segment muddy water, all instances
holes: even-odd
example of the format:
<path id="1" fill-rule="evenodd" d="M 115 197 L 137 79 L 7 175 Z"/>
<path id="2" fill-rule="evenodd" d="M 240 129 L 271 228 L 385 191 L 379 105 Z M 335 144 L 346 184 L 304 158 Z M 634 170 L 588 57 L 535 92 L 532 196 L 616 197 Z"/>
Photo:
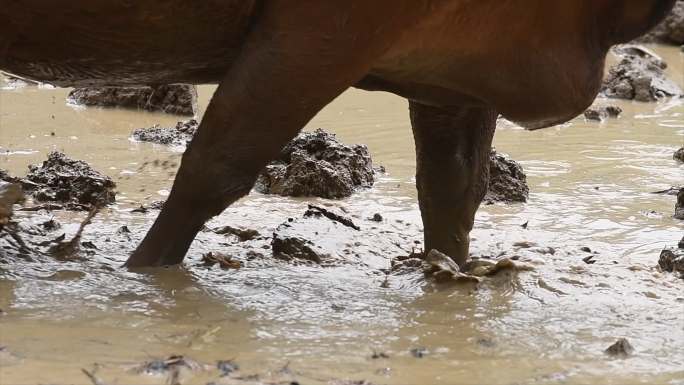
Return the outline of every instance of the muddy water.
<path id="1" fill-rule="evenodd" d="M 66 89 L 6 86 L 0 92 L 0 167 L 22 176 L 28 164 L 41 162 L 53 148 L 86 161 L 118 182 L 117 204 L 101 213 L 83 236 L 101 249 L 87 262 L 0 264 L 0 347 L 0 384 L 89 384 L 80 369 L 98 367 L 97 374 L 105 383 L 166 383 L 166 376 L 138 374 L 133 369 L 142 362 L 179 353 L 212 366 L 216 360 L 235 359 L 244 375 L 260 373 L 262 380 L 325 383 L 332 379 L 368 380 L 380 384 L 684 384 L 684 282 L 655 269 L 660 248 L 677 243 L 684 233 L 684 223 L 672 219 L 674 197 L 650 193 L 684 183 L 684 166 L 673 161 L 672 152 L 684 144 L 684 100 L 656 104 L 609 101 L 625 110 L 621 118 L 598 123 L 578 118 L 562 126 L 529 133 L 502 120 L 495 138 L 496 147 L 522 163 L 529 176 L 531 195 L 527 205 L 485 205 L 479 212 L 473 238 L 473 255 L 493 255 L 516 248 L 515 242 L 534 241 L 540 250 L 552 246 L 556 254 L 528 253 L 527 260 L 536 270 L 485 284 L 477 291 L 462 289 L 433 290 L 416 275 L 388 277 L 389 289 L 381 286 L 386 277 L 379 272 L 397 252 L 363 257 L 365 264 L 321 268 L 255 261 L 234 272 L 196 266 L 205 251 L 226 251 L 240 256 L 241 246 L 209 233 L 201 233 L 190 252 L 185 269 L 167 269 L 149 274 L 131 273 L 118 269 L 157 213 L 131 214 L 134 206 L 165 198 L 182 150 L 129 141 L 131 130 L 159 123 L 171 126 L 177 118 L 157 114 L 65 106 Z M 415 162 L 406 102 L 391 95 L 350 90 L 321 112 L 307 127 L 331 130 L 348 143 L 367 143 L 376 162 L 386 167 L 389 173 L 372 189 L 338 202 L 313 201 L 345 208 L 361 226 L 371 227 L 366 218 L 379 211 L 385 218 L 384 226 L 412 241 L 422 240 L 413 176 Z M 266 235 L 289 217 L 300 217 L 309 201 L 252 194 L 209 223 L 210 227 L 228 224 L 253 228 Z M 58 212 L 19 214 L 27 220 L 39 221 L 53 216 L 63 224 L 62 232 L 73 234 L 82 215 Z M 658 49 L 670 65 L 670 74 L 684 86 L 684 56 L 675 49 Z M 620 337 L 628 337 L 636 353 L 626 360 L 607 357 L 602 351 Z M 181 374 L 183 384 L 230 383 L 214 371 Z M 597 252 L 595 264 L 584 264 L 583 245 Z M 122 224 L 131 228 L 130 240 L 115 233 Z M 416 347 L 429 350 L 422 359 L 409 352 Z M 200 89 L 204 106 L 213 88 Z M 371 359 L 373 351 L 386 353 L 390 358 Z M 411 250 L 410 241 L 400 247 Z"/>

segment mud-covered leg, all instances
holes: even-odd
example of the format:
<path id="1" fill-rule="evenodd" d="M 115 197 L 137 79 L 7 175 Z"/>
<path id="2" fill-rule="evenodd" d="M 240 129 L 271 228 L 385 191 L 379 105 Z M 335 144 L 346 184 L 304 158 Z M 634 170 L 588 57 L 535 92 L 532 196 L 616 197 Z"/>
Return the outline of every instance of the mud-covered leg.
<path id="1" fill-rule="evenodd" d="M 467 261 L 469 247 L 469 234 L 473 226 L 475 214 L 487 190 L 489 171 L 489 156 L 497 115 L 492 109 L 483 107 L 439 107 L 429 106 L 410 101 L 410 113 L 416 147 L 417 163 L 416 177 L 419 202 L 424 228 L 425 251 L 436 249 L 450 256 L 461 266 Z"/>
<path id="2" fill-rule="evenodd" d="M 274 0 L 265 3 L 243 47 L 240 56 L 221 82 L 203 118 L 198 133 L 184 155 L 170 195 L 161 213 L 141 244 L 125 264 L 130 267 L 167 265 L 180 263 L 194 238 L 204 222 L 250 191 L 259 172 L 302 127 L 322 108 L 366 73 L 375 59 L 383 53 L 399 30 L 420 16 L 414 1 L 401 0 L 390 11 L 373 2 L 351 6 L 345 2 L 299 1 Z M 320 23 L 307 23 L 306 20 L 330 20 L 323 28 Z"/>

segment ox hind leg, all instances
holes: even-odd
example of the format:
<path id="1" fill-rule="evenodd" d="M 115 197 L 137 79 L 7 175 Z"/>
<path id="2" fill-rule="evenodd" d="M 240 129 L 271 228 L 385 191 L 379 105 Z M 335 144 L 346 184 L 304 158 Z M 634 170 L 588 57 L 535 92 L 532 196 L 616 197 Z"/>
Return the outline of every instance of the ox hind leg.
<path id="1" fill-rule="evenodd" d="M 469 234 L 473 226 L 475 214 L 487 190 L 489 173 L 489 156 L 497 115 L 492 109 L 483 107 L 439 107 L 424 105 L 410 100 L 410 115 L 415 141 L 417 160 L 416 180 L 417 184 L 419 204 L 424 227 L 425 252 L 436 249 L 450 256 L 461 266 L 467 261 L 469 249 Z"/>
<path id="2" fill-rule="evenodd" d="M 205 114 L 196 136 L 184 155 L 169 197 L 161 213 L 144 239 L 125 264 L 130 267 L 172 265 L 180 263 L 197 233 L 204 223 L 251 190 L 259 172 L 304 125 L 324 106 L 367 73 L 375 59 L 388 48 L 390 39 L 420 16 L 414 1 L 400 1 L 388 11 L 383 2 L 354 3 L 336 2 L 274 0 L 265 3 L 246 40 L 238 58 L 221 82 Z"/>

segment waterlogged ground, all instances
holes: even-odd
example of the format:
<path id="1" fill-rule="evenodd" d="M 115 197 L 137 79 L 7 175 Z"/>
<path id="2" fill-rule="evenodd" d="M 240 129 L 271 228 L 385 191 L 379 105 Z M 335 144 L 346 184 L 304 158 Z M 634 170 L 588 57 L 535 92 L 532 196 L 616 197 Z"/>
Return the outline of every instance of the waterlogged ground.
<path id="1" fill-rule="evenodd" d="M 578 118 L 567 124 L 531 133 L 502 121 L 494 141 L 498 150 L 523 163 L 532 190 L 528 204 L 483 206 L 479 213 L 473 237 L 474 256 L 517 255 L 535 270 L 489 280 L 478 288 L 435 289 L 418 274 L 384 274 L 392 258 L 420 247 L 421 227 L 413 178 L 415 160 L 405 101 L 391 95 L 350 90 L 320 113 L 306 128 L 326 128 L 346 142 L 368 144 L 375 161 L 389 171 L 374 188 L 340 201 L 312 200 L 317 204 L 345 210 L 362 230 L 349 238 L 320 237 L 316 243 L 349 249 L 349 262 L 323 267 L 272 260 L 268 248 L 273 229 L 288 218 L 299 218 L 312 201 L 252 194 L 209 223 L 208 228 L 230 225 L 256 229 L 263 237 L 244 243 L 224 235 L 203 231 L 189 252 L 185 267 L 135 274 L 119 268 L 158 212 L 131 213 L 139 205 L 165 198 L 181 155 L 180 150 L 128 140 L 133 129 L 158 123 L 172 125 L 178 118 L 150 113 L 70 107 L 63 103 L 68 90 L 2 83 L 0 93 L 0 167 L 22 176 L 28 164 L 42 162 L 50 150 L 60 150 L 113 177 L 118 185 L 117 203 L 101 212 L 82 236 L 99 248 L 83 262 L 59 262 L 43 258 L 0 266 L 0 384 L 90 384 L 82 368 L 93 371 L 101 384 L 301 383 L 316 384 L 339 380 L 363 380 L 383 384 L 684 384 L 684 281 L 655 268 L 661 248 L 675 245 L 684 233 L 684 223 L 672 218 L 675 197 L 650 193 L 684 183 L 684 166 L 672 160 L 672 153 L 684 144 L 684 98 L 653 105 L 611 100 L 625 111 L 621 118 L 599 123 Z M 139 365 L 179 353 L 201 364 L 181 369 L 177 377 L 141 370 Z M 85 214 L 58 212 L 18 213 L 23 221 L 38 223 L 54 217 L 63 226 L 55 234 L 73 235 Z M 225 252 L 244 262 L 239 271 L 199 266 L 203 252 Z M 684 56 L 676 49 L 657 49 L 670 65 L 670 74 L 683 86 Z M 620 337 L 626 337 L 636 350 L 630 358 L 609 358 L 603 351 Z M 215 367 L 217 360 L 235 360 L 240 370 L 223 378 Z M 593 265 L 583 262 L 584 246 L 596 252 Z M 213 88 L 200 89 L 204 106 Z M 382 224 L 367 219 L 381 212 Z M 421 359 L 410 350 L 427 349 Z M 132 233 L 116 233 L 125 224 Z"/>

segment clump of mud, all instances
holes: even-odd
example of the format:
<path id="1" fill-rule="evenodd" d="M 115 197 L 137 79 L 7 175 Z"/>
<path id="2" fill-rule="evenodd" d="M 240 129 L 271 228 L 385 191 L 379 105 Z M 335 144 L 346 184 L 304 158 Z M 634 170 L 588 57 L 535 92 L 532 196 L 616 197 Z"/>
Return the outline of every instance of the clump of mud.
<path id="1" fill-rule="evenodd" d="M 81 105 L 107 107 L 117 107 L 148 110 L 188 116 L 194 116 L 197 111 L 197 91 L 195 85 L 178 84 L 176 85 L 162 85 L 154 87 L 96 87 L 76 88 L 70 92 L 67 98 L 68 102 Z"/>
<path id="2" fill-rule="evenodd" d="M 663 249 L 660 255 L 659 259 L 658 264 L 663 271 L 670 272 L 677 274 L 682 278 L 684 278 L 684 238 L 682 238 L 677 248 L 667 248 Z"/>
<path id="3" fill-rule="evenodd" d="M 63 204 L 65 208 L 72 210 L 81 210 L 93 207 L 100 207 L 115 201 L 115 183 L 108 177 L 95 170 L 84 161 L 70 159 L 63 153 L 54 151 L 50 153 L 47 160 L 40 166 L 30 165 L 26 178 L 21 180 L 22 186 L 36 201 L 45 202 L 57 202 Z"/>
<path id="4" fill-rule="evenodd" d="M 677 201 L 675 205 L 675 211 L 674 218 L 682 220 L 684 220 L 684 188 L 680 188 L 678 193 L 677 194 Z"/>
<path id="5" fill-rule="evenodd" d="M 484 199 L 485 204 L 491 204 L 495 202 L 505 202 L 509 203 L 516 202 L 526 202 L 529 195 L 529 189 L 524 172 L 520 164 L 510 159 L 506 156 L 498 153 L 493 149 L 490 155 L 490 172 L 489 187 Z"/>
<path id="6" fill-rule="evenodd" d="M 354 145 L 350 146 L 340 143 L 334 135 L 319 129 L 314 132 L 300 134 L 283 148 L 278 158 L 266 167 L 259 176 L 255 187 L 257 191 L 268 194 L 275 194 L 287 196 L 314 196 L 331 199 L 336 199 L 348 197 L 358 188 L 371 187 L 374 182 L 374 172 L 370 155 L 365 145 Z"/>
<path id="7" fill-rule="evenodd" d="M 673 154 L 673 158 L 681 162 L 684 162 L 684 147 L 682 147 Z"/>
<path id="8" fill-rule="evenodd" d="M 673 10 L 663 22 L 662 22 L 647 34 L 637 40 L 638 42 L 649 43 L 664 43 L 678 45 L 684 45 L 684 0 L 678 0 Z"/>
<path id="9" fill-rule="evenodd" d="M 588 120 L 599 121 L 603 121 L 609 118 L 617 118 L 622 112 L 622 108 L 615 106 L 599 106 L 595 107 L 591 107 L 584 112 L 584 117 Z"/>
<path id="10" fill-rule="evenodd" d="M 175 127 L 162 127 L 158 125 L 147 128 L 141 128 L 137 129 L 132 133 L 132 137 L 136 140 L 140 141 L 166 145 L 187 145 L 193 138 L 197 131 L 199 124 L 196 119 L 190 119 L 192 120 L 178 122 Z"/>
<path id="11" fill-rule="evenodd" d="M 611 67 L 602 85 L 601 93 L 606 97 L 635 100 L 645 102 L 656 101 L 669 96 L 681 95 L 681 90 L 674 82 L 667 78 L 664 71 L 668 67 L 665 62 L 652 52 L 642 47 L 631 45 L 615 47 L 614 51 L 621 59 L 617 65 Z"/>
<path id="12" fill-rule="evenodd" d="M 604 352 L 609 355 L 615 357 L 620 357 L 622 358 L 627 357 L 633 353 L 634 349 L 627 339 L 623 338 L 620 338 L 613 344 L 607 348 Z"/>

